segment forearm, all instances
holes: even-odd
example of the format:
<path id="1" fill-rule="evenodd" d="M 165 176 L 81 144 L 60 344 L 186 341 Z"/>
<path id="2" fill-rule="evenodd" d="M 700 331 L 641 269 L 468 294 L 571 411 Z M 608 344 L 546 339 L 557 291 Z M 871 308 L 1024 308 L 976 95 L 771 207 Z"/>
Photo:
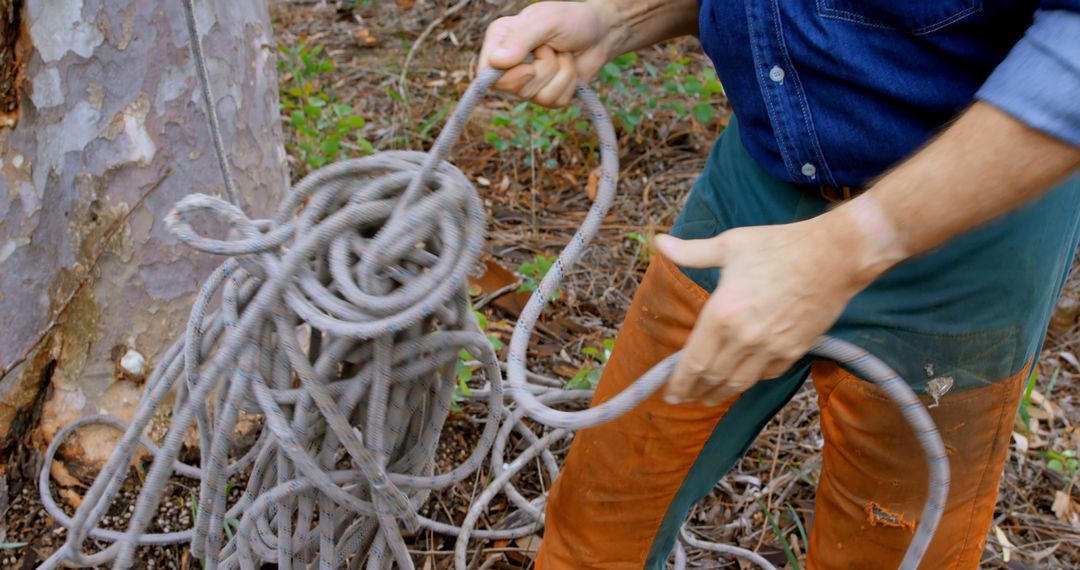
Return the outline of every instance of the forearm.
<path id="1" fill-rule="evenodd" d="M 978 102 L 964 113 L 936 139 L 874 184 L 865 194 L 821 217 L 827 231 L 847 239 L 858 265 L 852 271 L 859 281 L 868 283 L 897 263 L 925 252 L 962 233 L 996 218 L 1045 193 L 1056 183 L 1080 167 L 1080 149 L 1031 128 L 989 104 Z"/>
<path id="2" fill-rule="evenodd" d="M 610 18 L 612 28 L 610 54 L 614 56 L 646 47 L 672 38 L 698 33 L 698 7 L 697 0 L 588 0 L 600 8 Z"/>

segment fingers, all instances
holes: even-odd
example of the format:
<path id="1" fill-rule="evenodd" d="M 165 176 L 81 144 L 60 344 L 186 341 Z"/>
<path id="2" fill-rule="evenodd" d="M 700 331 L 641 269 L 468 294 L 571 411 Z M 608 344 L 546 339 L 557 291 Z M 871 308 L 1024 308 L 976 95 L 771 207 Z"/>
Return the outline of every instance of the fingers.
<path id="1" fill-rule="evenodd" d="M 719 405 L 740 394 L 763 378 L 764 369 L 771 360 L 771 356 L 761 352 L 742 352 L 746 356 L 740 362 L 729 368 L 725 380 L 708 393 L 702 395 L 701 400 L 706 405 Z"/>
<path id="2" fill-rule="evenodd" d="M 573 55 L 559 52 L 556 56 L 556 70 L 553 77 L 534 94 L 532 100 L 541 105 L 552 107 L 558 107 L 566 105 L 574 95 L 578 76 Z"/>
<path id="3" fill-rule="evenodd" d="M 724 265 L 723 261 L 725 250 L 725 246 L 728 240 L 725 233 L 712 238 L 696 240 L 682 240 L 669 235 L 661 234 L 656 236 L 654 242 L 658 250 L 666 257 L 679 266 L 697 268 L 703 268 L 720 267 Z"/>
<path id="4" fill-rule="evenodd" d="M 559 70 L 559 55 L 547 45 L 541 45 L 533 52 L 534 56 L 531 65 L 533 72 L 533 77 L 516 93 L 523 98 L 533 100 L 540 91 L 555 78 Z"/>
<path id="5" fill-rule="evenodd" d="M 673 374 L 667 383 L 665 391 L 665 401 L 672 403 L 691 401 L 712 388 L 711 384 L 721 380 L 715 375 L 718 371 L 714 364 L 714 358 L 725 349 L 721 323 L 712 317 L 707 303 L 696 323 L 683 349 L 682 355 Z"/>
<path id="6" fill-rule="evenodd" d="M 594 5 L 575 2 L 543 2 L 527 6 L 520 15 L 497 19 L 488 27 L 480 54 L 479 69 L 492 68 L 505 70 L 504 74 L 494 85 L 495 89 L 516 95 L 542 105 L 555 107 L 567 105 L 574 96 L 578 80 L 582 75 L 581 65 L 584 61 L 590 74 L 596 72 L 591 66 L 599 67 L 604 62 L 603 49 L 596 48 L 610 27 Z"/>
<path id="7" fill-rule="evenodd" d="M 496 20 L 487 29 L 481 52 L 479 64 L 481 68 L 491 67 L 508 70 L 524 62 L 529 54 L 550 39 L 557 29 L 558 21 L 552 11 L 538 11 L 528 15 L 521 14 Z"/>

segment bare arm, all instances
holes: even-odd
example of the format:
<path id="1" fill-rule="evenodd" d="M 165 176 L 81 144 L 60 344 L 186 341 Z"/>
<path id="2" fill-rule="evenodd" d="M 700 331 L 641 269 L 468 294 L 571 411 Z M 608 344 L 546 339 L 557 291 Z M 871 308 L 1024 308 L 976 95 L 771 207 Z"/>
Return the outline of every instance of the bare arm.
<path id="1" fill-rule="evenodd" d="M 977 102 L 930 144 L 875 183 L 867 193 L 823 217 L 824 223 L 836 225 L 855 222 L 867 237 L 861 241 L 861 266 L 853 269 L 862 276 L 859 281 L 869 282 L 895 263 L 927 251 L 951 238 L 1014 209 L 1042 194 L 1080 166 L 1080 149 L 1034 129 L 987 103 Z"/>
<path id="2" fill-rule="evenodd" d="M 604 5 L 613 15 L 613 44 L 609 52 L 613 56 L 643 48 L 673 38 L 698 33 L 698 7 L 697 0 L 594 0 L 595 4 Z"/>

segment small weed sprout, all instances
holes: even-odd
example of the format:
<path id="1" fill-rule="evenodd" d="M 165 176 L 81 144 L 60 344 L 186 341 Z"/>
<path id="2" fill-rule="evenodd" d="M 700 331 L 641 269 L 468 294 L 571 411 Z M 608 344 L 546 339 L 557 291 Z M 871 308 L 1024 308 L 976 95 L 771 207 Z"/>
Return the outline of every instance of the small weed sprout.
<path id="1" fill-rule="evenodd" d="M 1077 458 L 1077 450 L 1073 449 L 1066 449 L 1068 450 L 1058 451 L 1050 450 L 1046 452 L 1047 462 L 1047 469 L 1064 475 L 1071 480 L 1076 478 L 1080 471 L 1080 462 Z"/>
<path id="2" fill-rule="evenodd" d="M 469 383 L 472 379 L 475 371 L 479 366 L 477 359 L 463 348 L 459 353 L 455 366 L 455 376 L 456 384 L 451 403 L 451 409 L 455 412 L 461 412 L 460 403 L 472 395 Z M 484 314 L 474 309 L 470 309 L 480 329 L 485 335 L 495 351 L 502 349 L 504 344 L 498 337 L 488 332 L 489 322 Z"/>
<path id="3" fill-rule="evenodd" d="M 565 383 L 565 390 L 589 390 L 595 388 L 600 379 L 604 368 L 612 352 L 614 345 L 614 339 L 603 339 L 602 348 L 590 347 L 584 348 L 580 351 L 591 359 Z"/>
<path id="4" fill-rule="evenodd" d="M 333 62 L 323 54 L 322 46 L 309 47 L 302 40 L 297 46 L 279 46 L 278 70 L 282 78 L 280 86 L 282 108 L 288 115 L 288 124 L 296 134 L 287 145 L 288 149 L 300 162 L 305 170 L 314 170 L 326 164 L 340 159 L 350 150 L 359 155 L 371 154 L 374 150 L 371 144 L 361 133 L 366 121 L 354 113 L 351 106 L 337 101 L 325 91 L 324 86 L 328 74 L 335 69 Z"/>
<path id="5" fill-rule="evenodd" d="M 558 166 L 558 162 L 550 153 L 567 137 L 569 132 L 585 132 L 589 127 L 589 122 L 581 118 L 581 108 L 574 106 L 558 109 L 548 108 L 529 102 L 523 102 L 512 107 L 508 114 L 497 114 L 492 117 L 489 130 L 485 133 L 485 139 L 499 152 L 512 148 L 528 150 L 529 154 L 525 160 L 526 164 L 532 166 L 535 156 L 543 158 L 542 167 L 552 170 Z"/>
<path id="6" fill-rule="evenodd" d="M 638 53 L 631 52 L 617 57 L 602 67 L 598 73 L 599 94 L 617 129 L 631 135 L 646 118 L 652 118 L 657 111 L 671 112 L 681 119 L 691 114 L 702 125 L 714 120 L 716 105 L 724 90 L 711 67 L 694 74 L 691 69 L 691 58 L 679 56 L 660 68 L 650 64 L 640 65 Z M 573 105 L 558 110 L 527 102 L 522 102 L 510 108 L 509 112 L 493 115 L 484 138 L 499 152 L 512 148 L 527 150 L 526 164 L 532 166 L 536 156 L 539 166 L 552 170 L 560 164 L 554 153 L 561 143 L 574 135 L 574 144 L 580 146 L 590 155 L 596 148 L 590 137 L 576 137 L 590 132 L 590 125 L 579 106 Z"/>
<path id="7" fill-rule="evenodd" d="M 681 57 L 670 62 L 660 69 L 650 63 L 644 65 L 647 80 L 634 73 L 639 59 L 636 53 L 631 52 L 620 56 L 605 65 L 598 74 L 603 90 L 602 99 L 611 112 L 616 123 L 625 133 L 633 133 L 645 118 L 651 118 L 657 110 L 671 111 L 681 118 L 691 114 L 702 124 L 708 124 L 714 117 L 717 96 L 725 93 L 713 69 L 705 68 L 698 74 L 692 74 L 688 67 L 692 60 L 688 57 Z M 650 84 L 660 83 L 661 88 L 658 93 Z"/>
<path id="8" fill-rule="evenodd" d="M 637 232 L 628 232 L 625 237 L 635 244 L 635 257 L 641 261 L 647 263 L 651 257 L 651 253 L 649 239 L 645 236 Z"/>
<path id="9" fill-rule="evenodd" d="M 519 265 L 517 269 L 518 274 L 522 276 L 523 280 L 516 292 L 532 292 L 537 290 L 541 281 L 554 264 L 557 259 L 555 255 L 536 254 L 532 260 Z M 551 293 L 551 300 L 559 298 L 560 292 L 557 290 Z"/>

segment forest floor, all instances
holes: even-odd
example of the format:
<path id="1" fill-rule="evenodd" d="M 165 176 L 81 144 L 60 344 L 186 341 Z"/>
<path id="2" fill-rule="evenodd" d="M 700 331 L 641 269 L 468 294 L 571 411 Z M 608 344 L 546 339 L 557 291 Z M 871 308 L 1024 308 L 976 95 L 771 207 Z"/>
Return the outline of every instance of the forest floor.
<path id="1" fill-rule="evenodd" d="M 360 154 L 367 149 L 426 149 L 475 73 L 476 57 L 487 23 L 526 4 L 477 0 L 413 0 L 336 2 L 271 0 L 271 7 L 281 60 L 297 64 L 281 72 L 284 106 L 316 97 L 327 104 L 302 118 L 283 116 L 294 180 L 323 162 Z M 621 59 L 596 81 L 619 130 L 621 172 L 617 199 L 595 242 L 570 272 L 560 296 L 550 303 L 530 350 L 542 372 L 578 383 L 594 381 L 648 262 L 647 236 L 670 227 L 729 111 L 697 42 L 686 40 L 651 48 Z M 488 333 L 506 343 L 525 294 L 515 290 L 539 275 L 566 243 L 590 206 L 593 137 L 576 109 L 546 110 L 494 95 L 479 108 L 451 159 L 480 189 L 489 216 L 488 242 L 473 304 L 483 307 Z M 1080 329 L 1080 273 L 1075 270 L 1051 329 L 1025 409 L 1028 426 L 1018 415 L 982 568 L 1080 568 L 1080 475 L 1069 457 L 1080 449 Z M 810 382 L 765 428 L 746 456 L 692 513 L 689 527 L 699 537 L 756 549 L 779 567 L 805 566 L 806 535 L 810 532 L 823 446 L 814 388 Z M 30 549 L 0 549 L 0 568 L 33 568 L 64 533 L 41 509 L 28 465 L 20 465 L 27 477 L 9 483 L 8 504 L 0 503 L 0 543 L 30 543 Z M 473 542 L 472 559 L 488 568 L 530 568 L 538 540 L 506 542 Z M 453 540 L 423 532 L 413 538 L 413 553 L 420 569 L 450 568 Z M 458 523 L 489 472 L 434 496 L 431 500 L 448 518 Z M 192 494 L 193 482 L 176 481 L 154 527 L 184 528 L 191 522 L 185 502 Z M 453 462 L 478 432 L 466 406 L 446 429 L 441 461 Z M 199 567 L 184 547 L 141 550 L 147 568 Z M 690 549 L 692 568 L 738 568 L 740 563 Z M 121 528 L 138 483 L 131 480 L 110 523 Z M 304 146 L 310 141 L 325 140 L 327 130 L 341 132 L 339 144 Z M 524 488 L 551 484 L 535 477 L 518 482 Z M 288 91 L 311 83 L 310 91 Z"/>

